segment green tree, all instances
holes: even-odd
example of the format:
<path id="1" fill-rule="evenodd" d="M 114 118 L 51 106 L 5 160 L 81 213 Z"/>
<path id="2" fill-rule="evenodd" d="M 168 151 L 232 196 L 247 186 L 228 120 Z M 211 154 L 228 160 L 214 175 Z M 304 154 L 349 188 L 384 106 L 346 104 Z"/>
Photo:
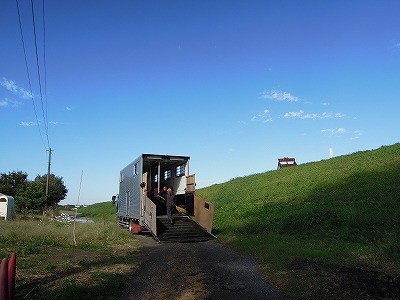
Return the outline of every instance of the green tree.
<path id="1" fill-rule="evenodd" d="M 28 178 L 27 180 L 28 175 L 27 173 L 20 171 L 12 171 L 14 172 L 5 173 L 1 173 L 0 176 L 0 193 L 2 193 L 13 197 L 16 198 L 17 193 L 21 191 L 25 190 L 28 184 Z"/>
<path id="2" fill-rule="evenodd" d="M 36 176 L 35 180 L 31 181 L 27 180 L 28 174 L 19 170 L 7 173 L 0 173 L 0 193 L 6 194 L 15 198 L 15 207 L 17 211 L 36 210 L 43 209 L 57 204 L 66 197 L 68 191 L 64 183 L 62 178 L 51 174 L 49 180 L 49 193 L 47 198 L 46 195 L 46 189 L 47 175 Z"/>
<path id="3" fill-rule="evenodd" d="M 42 206 L 41 205 L 42 208 L 52 206 L 59 203 L 61 200 L 65 199 L 68 191 L 63 181 L 62 177 L 55 176 L 54 174 L 50 174 L 49 181 L 49 188 L 47 200 L 45 196 L 45 200 Z M 46 184 L 47 180 L 47 175 L 41 175 L 43 176 L 38 175 L 35 179 L 34 182 L 35 182 L 42 187 L 43 195 L 45 195 Z"/>
<path id="4" fill-rule="evenodd" d="M 15 204 L 17 211 L 39 210 L 43 208 L 46 202 L 45 194 L 42 183 L 34 181 L 29 181 L 25 189 L 18 192 L 15 198 Z"/>

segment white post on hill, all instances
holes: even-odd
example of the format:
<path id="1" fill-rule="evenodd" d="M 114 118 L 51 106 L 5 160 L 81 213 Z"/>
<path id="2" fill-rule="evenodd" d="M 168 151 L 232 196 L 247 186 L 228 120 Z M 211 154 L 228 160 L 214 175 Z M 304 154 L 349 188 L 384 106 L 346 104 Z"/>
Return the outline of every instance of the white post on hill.
<path id="1" fill-rule="evenodd" d="M 333 158 L 334 153 L 333 155 L 333 149 L 331 146 L 329 149 L 330 154 L 330 158 Z"/>

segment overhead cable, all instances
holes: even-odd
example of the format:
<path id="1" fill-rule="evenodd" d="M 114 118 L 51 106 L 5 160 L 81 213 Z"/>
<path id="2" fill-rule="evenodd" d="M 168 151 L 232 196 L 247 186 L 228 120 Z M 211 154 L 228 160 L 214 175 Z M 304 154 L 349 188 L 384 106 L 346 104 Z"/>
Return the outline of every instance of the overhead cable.
<path id="1" fill-rule="evenodd" d="M 29 86 L 30 91 L 30 95 L 32 102 L 34 112 L 41 140 L 43 145 L 46 151 L 46 146 L 43 137 L 40 127 L 39 120 L 37 114 L 37 112 L 32 89 L 31 81 L 29 73 L 29 67 L 28 67 L 26 51 L 23 33 L 19 5 L 18 0 L 16 0 L 17 10 L 18 14 L 18 18 L 20 31 L 22 44 L 23 48 L 25 63 Z"/>
<path id="2" fill-rule="evenodd" d="M 42 3 L 42 10 L 43 30 L 43 56 L 44 76 L 44 84 L 45 104 L 45 108 L 46 118 L 48 121 L 48 107 L 47 88 L 47 74 L 46 55 L 46 35 L 45 16 L 45 0 L 43 0 Z"/>
<path id="3" fill-rule="evenodd" d="M 37 42 L 37 38 L 35 20 L 35 16 L 34 9 L 33 0 L 31 0 L 32 21 L 33 23 L 34 40 L 35 44 L 36 60 L 37 71 L 39 86 L 40 97 L 42 110 L 42 114 L 44 119 L 45 130 L 47 141 L 48 148 L 50 148 L 50 145 L 48 131 L 48 121 L 45 114 L 44 107 L 43 97 L 41 81 L 40 70 L 39 60 Z"/>

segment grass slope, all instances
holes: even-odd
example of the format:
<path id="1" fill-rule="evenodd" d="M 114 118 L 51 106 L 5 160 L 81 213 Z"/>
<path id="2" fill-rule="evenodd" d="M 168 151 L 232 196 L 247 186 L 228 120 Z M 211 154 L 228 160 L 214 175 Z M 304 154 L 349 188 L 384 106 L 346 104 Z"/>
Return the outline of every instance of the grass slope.
<path id="1" fill-rule="evenodd" d="M 0 258 L 9 257 L 12 252 L 17 252 L 16 299 L 118 299 L 118 293 L 126 284 L 128 278 L 133 275 L 139 265 L 139 257 L 140 245 L 138 240 L 127 231 L 114 224 L 104 222 L 92 223 L 76 223 L 76 236 L 77 246 L 74 246 L 72 232 L 73 224 L 61 224 L 55 221 L 40 222 L 35 220 L 14 220 L 12 221 L 0 221 Z"/>
<path id="2" fill-rule="evenodd" d="M 375 297 L 391 297 L 400 294 L 399 268 L 400 264 L 400 143 L 375 150 L 360 152 L 327 160 L 235 179 L 225 183 L 211 186 L 197 191 L 198 196 L 214 203 L 216 207 L 214 229 L 220 240 L 234 247 L 258 256 L 268 277 L 284 288 L 292 297 L 299 298 L 341 298 L 370 296 Z"/>
<path id="3" fill-rule="evenodd" d="M 116 214 L 116 209 L 114 204 L 110 201 L 106 202 L 98 203 L 84 207 L 78 209 L 79 216 L 93 219 L 98 220 L 113 222 L 115 222 Z"/>

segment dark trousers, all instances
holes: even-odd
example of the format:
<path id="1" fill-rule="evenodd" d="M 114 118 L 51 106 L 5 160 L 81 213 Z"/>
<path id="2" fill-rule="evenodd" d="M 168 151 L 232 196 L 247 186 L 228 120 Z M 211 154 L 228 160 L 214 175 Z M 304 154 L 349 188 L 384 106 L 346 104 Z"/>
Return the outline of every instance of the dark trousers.
<path id="1" fill-rule="evenodd" d="M 171 205 L 173 206 L 167 205 L 167 215 L 169 220 L 172 221 L 173 219 L 172 220 L 172 215 L 174 211 L 174 207 L 176 206 Z"/>

